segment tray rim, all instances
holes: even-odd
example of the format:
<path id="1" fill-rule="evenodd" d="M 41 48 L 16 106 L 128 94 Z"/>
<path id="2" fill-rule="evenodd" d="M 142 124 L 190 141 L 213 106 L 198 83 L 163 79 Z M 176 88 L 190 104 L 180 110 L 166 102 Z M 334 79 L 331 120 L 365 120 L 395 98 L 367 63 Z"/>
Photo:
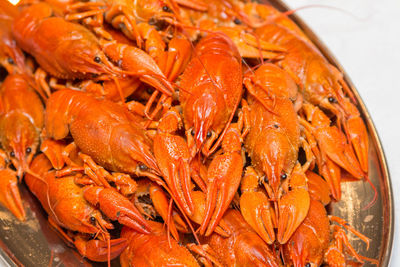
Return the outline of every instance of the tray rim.
<path id="1" fill-rule="evenodd" d="M 328 61 L 333 65 L 338 68 L 343 75 L 344 79 L 350 87 L 356 98 L 363 117 L 366 121 L 370 135 L 376 149 L 380 170 L 382 173 L 384 182 L 387 184 L 387 191 L 388 205 L 387 210 L 389 219 L 388 220 L 387 231 L 385 231 L 387 236 L 386 242 L 382 242 L 383 245 L 381 253 L 383 260 L 380 264 L 382 266 L 389 266 L 393 246 L 394 232 L 394 218 L 395 214 L 394 205 L 393 192 L 387 160 L 384 151 L 381 140 L 368 110 L 358 91 L 349 77 L 347 73 L 332 53 L 323 42 L 297 14 L 291 14 L 289 17 L 303 30 L 306 35 L 319 50 Z M 0 265 L 11 266 L 20 266 L 21 264 L 0 239 Z M 281 11 L 287 11 L 292 9 L 288 5 L 281 0 L 258 0 L 262 3 L 271 3 L 276 8 Z M 385 214 L 385 208 L 383 213 Z"/>

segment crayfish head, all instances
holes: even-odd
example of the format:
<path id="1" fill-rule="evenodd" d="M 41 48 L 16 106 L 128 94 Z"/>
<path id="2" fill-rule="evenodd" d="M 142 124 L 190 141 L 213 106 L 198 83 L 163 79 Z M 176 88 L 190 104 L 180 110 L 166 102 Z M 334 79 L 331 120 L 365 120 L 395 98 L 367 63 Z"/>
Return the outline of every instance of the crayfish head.
<path id="1" fill-rule="evenodd" d="M 80 66 L 77 68 L 82 68 L 82 69 L 78 71 L 84 73 L 89 73 L 93 75 L 110 74 L 114 73 L 113 67 L 112 64 L 105 55 L 102 51 L 98 50 L 96 54 L 91 51 L 86 51 L 82 53 L 77 61 L 81 61 L 82 63 L 76 65 Z"/>
<path id="2" fill-rule="evenodd" d="M 27 72 L 27 68 L 25 64 L 25 59 L 22 51 L 16 45 L 12 40 L 11 27 L 11 21 L 6 20 L 4 19 L 0 19 L 0 28 L 2 29 L 2 33 L 0 35 L 1 44 L 0 45 L 0 64 L 6 69 L 8 73 L 22 73 Z"/>
<path id="3" fill-rule="evenodd" d="M 278 197 L 278 192 L 281 185 L 284 180 L 287 179 L 296 162 L 297 155 L 297 151 L 291 144 L 285 133 L 273 128 L 268 128 L 263 131 L 262 136 L 259 136 L 255 144 L 252 157 L 252 161 L 257 169 L 265 174 L 264 183 L 267 191 L 271 198 L 275 198 Z"/>
<path id="4" fill-rule="evenodd" d="M 84 78 L 89 76 L 91 78 L 104 74 L 120 74 L 121 70 L 112 64 L 102 50 L 102 45 L 91 32 L 81 31 L 76 34 L 75 38 L 66 41 L 58 47 L 58 50 L 63 51 L 70 51 L 67 53 L 60 53 L 61 59 L 67 70 L 72 70 L 74 76 L 80 75 Z M 77 31 L 81 29 L 77 29 Z"/>
<path id="5" fill-rule="evenodd" d="M 204 94 L 194 102 L 193 109 L 193 122 L 194 122 L 192 134 L 194 137 L 197 151 L 199 151 L 206 140 L 208 138 L 212 135 L 211 131 L 211 127 L 214 119 L 216 115 L 216 105 L 215 101 L 211 95 L 207 94 Z"/>
<path id="6" fill-rule="evenodd" d="M 0 123 L 1 139 L 1 143 L 3 147 L 8 154 L 9 158 L 14 166 L 17 170 L 17 176 L 21 179 L 24 172 L 29 169 L 29 166 L 36 151 L 39 141 L 39 132 L 31 120 L 23 114 L 16 112 L 11 112 L 2 119 Z"/>
<path id="7" fill-rule="evenodd" d="M 218 137 L 218 136 L 224 127 L 226 122 L 228 118 L 227 117 L 224 100 L 219 98 L 221 97 L 217 94 L 208 91 L 196 98 L 192 105 L 192 114 L 193 127 L 191 133 L 194 139 L 196 148 L 196 152 L 198 152 L 204 147 L 206 151 L 210 148 L 213 143 Z"/>

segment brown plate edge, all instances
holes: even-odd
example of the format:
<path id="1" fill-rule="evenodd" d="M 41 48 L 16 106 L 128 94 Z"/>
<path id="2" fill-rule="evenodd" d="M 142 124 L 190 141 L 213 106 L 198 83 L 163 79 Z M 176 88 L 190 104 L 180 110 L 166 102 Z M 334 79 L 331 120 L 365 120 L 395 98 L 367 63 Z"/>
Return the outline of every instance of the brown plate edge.
<path id="1" fill-rule="evenodd" d="M 393 242 L 394 230 L 394 206 L 393 195 L 389 172 L 386 159 L 382 145 L 374 124 L 366 106 L 354 85 L 343 68 L 324 44 L 308 26 L 297 16 L 297 15 L 293 14 L 289 16 L 305 33 L 308 37 L 318 48 L 331 64 L 335 66 L 343 73 L 345 81 L 348 83 L 358 102 L 364 119 L 367 123 L 368 130 L 372 137 L 373 143 L 377 150 L 380 166 L 383 178 L 383 184 L 385 188 L 381 189 L 384 206 L 384 221 L 387 226 L 384 230 L 384 234 L 380 255 L 380 265 L 385 267 L 389 265 Z M 10 266 L 20 266 L 22 265 L 10 250 L 6 247 L 4 243 L 0 241 L 0 263 Z M 268 2 L 281 11 L 287 11 L 291 9 L 288 6 L 280 0 L 269 0 Z M 268 1 L 259 1 L 263 3 Z"/>

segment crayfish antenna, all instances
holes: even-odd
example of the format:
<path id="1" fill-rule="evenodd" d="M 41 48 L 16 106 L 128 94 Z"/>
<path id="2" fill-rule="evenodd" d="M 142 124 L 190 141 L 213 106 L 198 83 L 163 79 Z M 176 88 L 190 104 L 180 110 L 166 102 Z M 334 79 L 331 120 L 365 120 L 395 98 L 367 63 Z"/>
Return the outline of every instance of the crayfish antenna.
<path id="1" fill-rule="evenodd" d="M 159 185 L 151 184 L 149 191 L 150 197 L 153 203 L 154 207 L 158 214 L 162 217 L 164 221 L 167 225 L 167 234 L 171 233 L 175 240 L 179 241 L 179 236 L 172 214 L 172 198 L 168 204 L 168 200 L 164 192 L 160 186 Z"/>
<path id="2" fill-rule="evenodd" d="M 378 195 L 378 194 L 377 190 L 375 186 L 369 178 L 367 174 L 365 177 L 365 178 L 368 183 L 369 183 L 372 188 L 374 192 L 374 196 L 370 203 L 367 203 L 369 204 L 362 209 L 364 210 L 368 209 L 374 205 L 377 199 Z"/>
<path id="3" fill-rule="evenodd" d="M 52 216 L 56 219 L 58 223 L 62 223 L 61 222 L 58 218 L 54 210 L 50 201 L 49 191 L 49 187 L 48 183 L 45 178 L 44 178 L 40 175 L 44 175 L 53 167 L 50 161 L 45 154 L 39 154 L 41 155 L 37 156 L 31 164 L 30 168 L 26 170 L 25 171 L 27 175 L 25 176 L 25 181 L 28 185 L 28 188 L 30 182 L 27 180 L 32 180 L 32 178 L 36 179 L 43 183 L 45 185 L 46 189 L 46 198 L 47 204 Z M 28 174 L 30 176 L 32 177 L 27 177 Z"/>

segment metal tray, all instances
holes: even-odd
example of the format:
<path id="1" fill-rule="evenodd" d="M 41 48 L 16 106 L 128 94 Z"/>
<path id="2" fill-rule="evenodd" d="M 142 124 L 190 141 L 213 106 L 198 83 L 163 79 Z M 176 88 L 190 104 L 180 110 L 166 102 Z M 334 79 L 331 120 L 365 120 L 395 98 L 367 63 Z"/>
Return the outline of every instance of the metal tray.
<path id="1" fill-rule="evenodd" d="M 353 236 L 349 236 L 352 244 L 358 252 L 365 256 L 379 260 L 379 266 L 388 266 L 389 262 L 393 238 L 394 216 L 394 208 L 390 178 L 382 146 L 371 118 L 360 96 L 341 66 L 328 50 L 310 29 L 306 26 L 304 22 L 295 15 L 289 16 L 296 22 L 330 62 L 344 73 L 345 79 L 352 89 L 359 103 L 359 107 L 368 129 L 370 145 L 369 156 L 369 177 L 378 190 L 378 198 L 374 206 L 366 210 L 362 210 L 373 197 L 373 191 L 367 183 L 361 182 L 352 182 L 342 183 L 342 201 L 331 205 L 331 213 L 345 219 L 353 226 L 372 240 L 368 252 L 365 245 Z M 50 261 L 52 266 L 87 266 L 88 262 L 80 257 L 74 249 L 68 247 L 50 227 L 47 221 L 47 216 L 37 200 L 28 191 L 25 185 L 21 185 L 21 191 L 25 208 L 27 212 L 27 221 L 19 222 L 4 208 L 0 206 L 0 264 L 12 266 L 49 266 Z M 287 11 L 288 7 L 279 0 L 268 1 L 281 11 Z M 114 260 L 112 266 L 119 266 L 118 260 Z M 104 264 L 94 264 L 101 266 L 107 266 Z M 373 266 L 368 263 L 364 266 Z"/>

